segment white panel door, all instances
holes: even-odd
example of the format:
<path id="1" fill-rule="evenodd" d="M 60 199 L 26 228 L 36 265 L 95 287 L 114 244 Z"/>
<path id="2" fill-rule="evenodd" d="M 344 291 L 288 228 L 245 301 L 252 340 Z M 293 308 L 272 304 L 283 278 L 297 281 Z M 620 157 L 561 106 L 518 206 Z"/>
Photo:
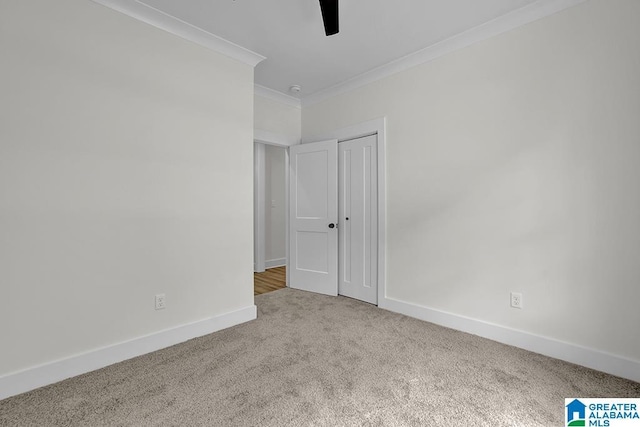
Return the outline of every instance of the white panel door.
<path id="1" fill-rule="evenodd" d="M 377 163 L 377 136 L 373 135 L 339 143 L 339 150 L 339 294 L 377 305 L 377 244 L 378 240 Z"/>
<path id="2" fill-rule="evenodd" d="M 290 287 L 335 296 L 338 292 L 338 259 L 337 248 L 338 230 L 337 226 L 338 210 L 338 162 L 337 155 L 338 147 L 337 140 L 327 141 L 290 146 L 290 252 L 289 273 Z"/>

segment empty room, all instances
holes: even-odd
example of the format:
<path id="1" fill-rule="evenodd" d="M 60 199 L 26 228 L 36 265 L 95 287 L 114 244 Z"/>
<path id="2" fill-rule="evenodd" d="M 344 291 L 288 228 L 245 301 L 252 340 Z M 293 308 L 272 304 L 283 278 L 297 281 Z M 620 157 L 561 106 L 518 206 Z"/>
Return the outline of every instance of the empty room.
<path id="1" fill-rule="evenodd" d="M 305 426 L 310 425 L 469 426 L 640 426 L 640 8 L 639 0 L 181 0 L 0 0 L 0 426 Z M 253 280 L 264 272 L 280 275 L 281 285 Z"/>

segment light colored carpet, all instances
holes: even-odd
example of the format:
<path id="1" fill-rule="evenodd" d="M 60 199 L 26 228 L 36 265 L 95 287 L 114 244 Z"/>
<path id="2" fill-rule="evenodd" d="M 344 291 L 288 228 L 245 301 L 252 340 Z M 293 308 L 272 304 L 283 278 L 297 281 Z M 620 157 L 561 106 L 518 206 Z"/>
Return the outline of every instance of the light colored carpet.
<path id="1" fill-rule="evenodd" d="M 379 309 L 370 305 L 342 297 L 329 297 L 288 289 L 256 297 L 258 320 L 222 331 L 18 396 L 0 402 L 0 426 L 97 426 L 106 425 L 129 426 L 161 425 L 200 426 L 372 425 L 407 426 L 540 426 L 563 425 L 564 397 L 640 397 L 640 384 Z"/>

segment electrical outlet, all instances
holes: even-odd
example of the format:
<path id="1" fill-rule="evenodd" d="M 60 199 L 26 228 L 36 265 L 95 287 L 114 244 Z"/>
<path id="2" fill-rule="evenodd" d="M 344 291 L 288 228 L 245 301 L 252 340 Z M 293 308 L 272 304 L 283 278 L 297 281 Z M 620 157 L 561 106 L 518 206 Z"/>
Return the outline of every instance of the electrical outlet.
<path id="1" fill-rule="evenodd" d="M 519 293 L 511 292 L 510 297 L 511 295 L 511 307 L 520 309 L 523 308 L 523 297 L 521 293 Z"/>
<path id="2" fill-rule="evenodd" d="M 158 310 L 165 309 L 166 307 L 166 305 L 165 294 L 157 294 L 155 297 L 155 309 Z"/>

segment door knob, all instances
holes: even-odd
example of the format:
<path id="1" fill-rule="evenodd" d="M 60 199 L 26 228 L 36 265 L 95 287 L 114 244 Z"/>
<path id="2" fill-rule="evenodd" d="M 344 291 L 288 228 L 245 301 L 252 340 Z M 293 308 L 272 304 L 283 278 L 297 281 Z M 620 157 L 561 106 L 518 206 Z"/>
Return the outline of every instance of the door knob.
<path id="1" fill-rule="evenodd" d="M 335 227 L 335 224 L 333 223 L 331 223 L 327 226 L 332 229 Z"/>

